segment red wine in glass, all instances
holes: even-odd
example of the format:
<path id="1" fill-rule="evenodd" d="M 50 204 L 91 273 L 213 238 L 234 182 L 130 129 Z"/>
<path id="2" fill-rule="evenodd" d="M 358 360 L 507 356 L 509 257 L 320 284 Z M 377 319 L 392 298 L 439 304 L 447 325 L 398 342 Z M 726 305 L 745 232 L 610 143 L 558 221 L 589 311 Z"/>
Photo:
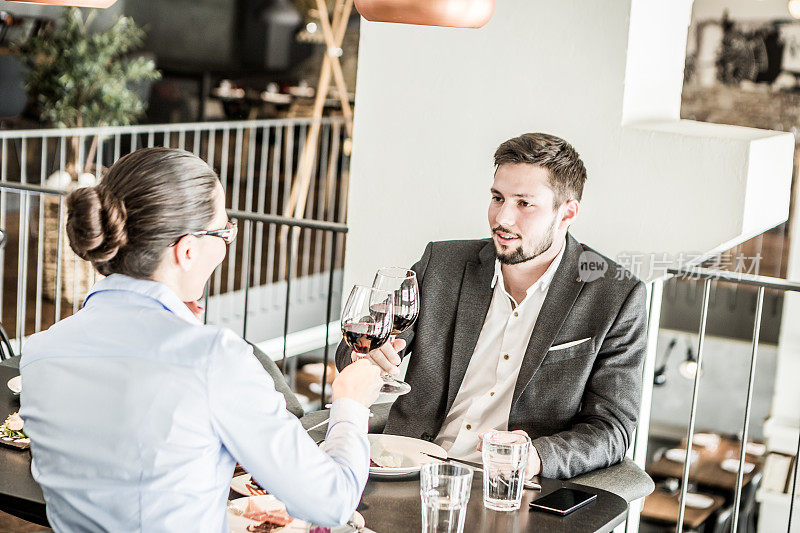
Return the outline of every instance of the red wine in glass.
<path id="1" fill-rule="evenodd" d="M 358 356 L 366 357 L 369 352 L 380 347 L 389 340 L 393 327 L 393 296 L 391 292 L 375 288 L 356 285 L 352 290 L 343 309 L 341 319 L 341 328 L 344 340 Z M 380 392 L 394 393 L 390 383 L 385 383 Z"/>
<path id="2" fill-rule="evenodd" d="M 388 335 L 379 334 L 380 328 L 373 323 L 365 322 L 348 322 L 341 325 L 343 336 L 346 342 L 356 353 L 365 355 L 369 352 L 382 346 L 388 340 Z"/>
<path id="3" fill-rule="evenodd" d="M 404 268 L 394 267 L 385 267 L 378 270 L 373 281 L 373 287 L 389 291 L 393 296 L 393 322 L 392 335 L 399 335 L 410 327 L 418 317 L 420 305 L 420 298 L 418 285 L 415 272 Z M 391 387 L 396 394 L 405 394 L 411 390 L 410 385 L 393 377 L 388 374 L 384 374 L 384 379 Z"/>

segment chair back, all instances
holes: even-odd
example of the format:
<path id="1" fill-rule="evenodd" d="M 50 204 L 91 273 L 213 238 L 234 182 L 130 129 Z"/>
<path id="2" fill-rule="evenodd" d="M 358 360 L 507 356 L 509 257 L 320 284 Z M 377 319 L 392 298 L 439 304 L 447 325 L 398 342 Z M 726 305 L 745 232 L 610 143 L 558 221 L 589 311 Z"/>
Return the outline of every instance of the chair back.
<path id="1" fill-rule="evenodd" d="M 276 364 L 270 357 L 252 343 L 254 355 L 273 379 L 276 390 L 284 396 L 287 410 L 300 419 L 304 415 L 304 411 L 299 401 L 289 386 L 284 376 Z"/>
<path id="2" fill-rule="evenodd" d="M 731 506 L 721 508 L 717 511 L 715 520 L 713 526 L 710 531 L 713 533 L 729 533 L 731 526 L 733 515 L 733 510 Z"/>

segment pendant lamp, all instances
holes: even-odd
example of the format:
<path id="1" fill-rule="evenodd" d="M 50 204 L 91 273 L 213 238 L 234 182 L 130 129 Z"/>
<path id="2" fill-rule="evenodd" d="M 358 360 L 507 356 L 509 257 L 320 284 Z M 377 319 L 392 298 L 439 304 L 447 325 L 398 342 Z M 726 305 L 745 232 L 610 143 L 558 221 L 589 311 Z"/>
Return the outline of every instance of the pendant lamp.
<path id="1" fill-rule="evenodd" d="M 17 2 L 33 3 L 54 6 L 69 6 L 89 8 L 107 8 L 114 4 L 117 0 L 10 0 Z"/>
<path id="2" fill-rule="evenodd" d="M 495 0 L 355 0 L 356 9 L 363 17 L 369 21 L 466 28 L 480 28 L 489 21 L 493 13 L 495 5 Z"/>

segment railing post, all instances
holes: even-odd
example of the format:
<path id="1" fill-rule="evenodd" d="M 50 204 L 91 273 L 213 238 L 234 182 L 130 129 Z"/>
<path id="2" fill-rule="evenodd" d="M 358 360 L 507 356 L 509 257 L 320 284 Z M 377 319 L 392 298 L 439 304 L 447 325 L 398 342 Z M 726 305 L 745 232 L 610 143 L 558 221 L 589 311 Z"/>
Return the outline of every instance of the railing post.
<path id="1" fill-rule="evenodd" d="M 283 347 L 283 356 L 281 364 L 281 371 L 285 374 L 286 369 L 287 347 L 287 342 L 289 323 L 290 291 L 291 286 L 292 264 L 293 254 L 291 244 L 294 230 L 294 226 L 289 226 L 288 230 L 287 253 L 288 251 L 287 260 L 286 287 L 284 318 Z"/>
<path id="2" fill-rule="evenodd" d="M 244 300 L 243 323 L 243 331 L 242 336 L 245 340 L 247 336 L 248 303 L 249 297 L 250 271 L 250 250 L 251 246 L 250 242 L 251 220 L 245 220 L 243 225 L 244 235 L 243 265 L 244 269 L 243 281 L 244 287 Z"/>
<path id="3" fill-rule="evenodd" d="M 325 341 L 323 361 L 323 368 L 321 388 L 321 409 L 324 409 L 326 401 L 327 375 L 329 356 L 329 325 L 331 321 L 331 309 L 333 290 L 335 263 L 336 259 L 337 233 L 331 231 L 330 258 L 328 288 L 326 307 L 325 332 Z"/>
<path id="4" fill-rule="evenodd" d="M 762 316 L 765 289 L 762 285 L 758 290 L 755 320 L 754 321 L 753 336 L 749 377 L 740 451 L 735 490 L 735 495 L 733 505 L 733 518 L 731 528 L 732 533 L 737 531 L 743 479 L 743 474 L 748 437 L 749 426 L 753 393 L 753 386 L 755 375 Z"/>
<path id="5" fill-rule="evenodd" d="M 689 423 L 687 434 L 686 452 L 684 462 L 680 496 L 679 511 L 677 527 L 677 533 L 682 533 L 683 529 L 683 522 L 685 511 L 685 500 L 688 489 L 688 481 L 691 464 L 692 439 L 693 439 L 697 405 L 699 393 L 699 386 L 702 364 L 704 342 L 705 338 L 711 280 L 707 277 L 704 281 L 704 286 L 697 355 L 697 363 L 694 381 Z"/>

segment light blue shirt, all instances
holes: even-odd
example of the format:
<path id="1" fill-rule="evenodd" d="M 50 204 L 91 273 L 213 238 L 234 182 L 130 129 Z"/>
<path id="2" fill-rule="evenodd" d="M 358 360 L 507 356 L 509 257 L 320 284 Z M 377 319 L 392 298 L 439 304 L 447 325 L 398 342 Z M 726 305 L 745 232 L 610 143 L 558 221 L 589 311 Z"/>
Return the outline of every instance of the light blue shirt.
<path id="1" fill-rule="evenodd" d="M 247 343 L 226 328 L 202 325 L 175 294 L 163 284 L 115 274 L 95 284 L 81 311 L 27 340 L 20 364 L 23 385 L 21 415 L 31 441 L 33 477 L 42 485 L 50 525 L 57 531 L 161 532 L 192 531 L 227 532 L 226 505 L 234 465 L 237 460 L 270 492 L 285 503 L 291 515 L 323 526 L 346 523 L 359 502 L 368 475 L 369 445 L 366 436 L 369 409 L 347 398 L 334 401 L 324 449 L 317 447 L 296 418 L 285 409 L 285 401 Z"/>

